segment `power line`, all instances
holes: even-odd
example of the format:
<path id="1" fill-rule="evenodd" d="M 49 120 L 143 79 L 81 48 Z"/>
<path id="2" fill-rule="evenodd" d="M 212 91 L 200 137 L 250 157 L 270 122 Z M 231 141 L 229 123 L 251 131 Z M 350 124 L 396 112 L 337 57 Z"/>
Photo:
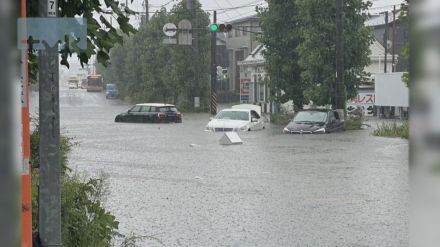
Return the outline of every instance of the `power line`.
<path id="1" fill-rule="evenodd" d="M 244 8 L 253 7 L 261 5 L 263 1 L 259 0 L 260 4 L 253 4 L 243 5 L 239 6 L 222 8 L 208 9 L 202 10 L 197 12 L 205 13 L 206 12 L 219 11 L 223 11 L 225 12 L 231 10 L 239 9 Z M 146 12 L 144 11 L 133 11 L 134 13 L 139 14 L 143 14 Z M 155 13 L 158 11 L 149 11 L 149 13 Z M 171 11 L 166 12 L 169 13 L 175 13 L 177 12 Z M 104 13 L 111 12 L 110 10 L 106 11 L 103 11 Z"/>
<path id="2" fill-rule="evenodd" d="M 226 15 L 229 19 L 230 20 L 232 20 L 231 16 L 227 13 L 225 13 Z M 218 4 L 217 0 L 214 0 L 214 1 L 218 7 L 221 7 L 219 3 Z"/>
<path id="3" fill-rule="evenodd" d="M 249 7 L 253 7 L 261 5 L 259 4 L 264 4 L 265 1 L 263 0 L 264 1 L 260 0 L 256 0 L 258 1 L 251 2 L 241 6 L 242 8 Z M 227 8 L 219 12 L 219 14 L 227 12 L 233 10 L 235 10 L 235 8 Z"/>

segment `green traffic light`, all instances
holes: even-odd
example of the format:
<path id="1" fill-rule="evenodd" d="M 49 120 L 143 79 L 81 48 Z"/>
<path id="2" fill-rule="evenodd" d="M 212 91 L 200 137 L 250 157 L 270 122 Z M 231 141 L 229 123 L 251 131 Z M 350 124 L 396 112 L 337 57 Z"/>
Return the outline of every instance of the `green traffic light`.
<path id="1" fill-rule="evenodd" d="M 210 26 L 210 30 L 213 32 L 217 32 L 219 28 L 217 24 L 211 24 Z"/>

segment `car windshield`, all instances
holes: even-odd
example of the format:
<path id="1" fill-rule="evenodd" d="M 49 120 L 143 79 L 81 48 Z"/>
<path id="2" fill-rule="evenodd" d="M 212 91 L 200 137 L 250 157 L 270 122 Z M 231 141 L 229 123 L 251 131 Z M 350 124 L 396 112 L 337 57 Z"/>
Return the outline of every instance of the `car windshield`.
<path id="1" fill-rule="evenodd" d="M 107 84 L 106 88 L 108 89 L 106 90 L 115 90 L 116 88 L 117 87 L 113 84 Z"/>
<path id="2" fill-rule="evenodd" d="M 297 123 L 306 122 L 325 122 L 327 117 L 327 113 L 326 112 L 312 111 L 302 111 L 304 112 L 300 112 L 293 118 L 293 122 Z"/>
<path id="3" fill-rule="evenodd" d="M 222 111 L 214 118 L 217 119 L 223 119 L 236 120 L 249 121 L 249 113 L 244 111 Z"/>

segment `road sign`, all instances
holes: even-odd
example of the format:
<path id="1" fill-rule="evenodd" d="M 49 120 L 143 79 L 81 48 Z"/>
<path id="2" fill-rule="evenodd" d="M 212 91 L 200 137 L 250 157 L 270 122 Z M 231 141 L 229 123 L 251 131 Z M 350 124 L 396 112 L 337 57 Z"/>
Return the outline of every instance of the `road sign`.
<path id="1" fill-rule="evenodd" d="M 192 45 L 192 25 L 190 21 L 185 19 L 184 19 L 180 21 L 178 25 L 179 30 L 178 41 L 179 45 Z"/>
<path id="2" fill-rule="evenodd" d="M 47 5 L 47 17 L 56 17 L 57 15 L 58 1 L 56 0 L 48 0 Z"/>
<path id="3" fill-rule="evenodd" d="M 177 39 L 169 37 L 164 39 L 163 40 L 163 44 L 172 45 L 178 44 L 177 43 Z"/>
<path id="4" fill-rule="evenodd" d="M 175 24 L 171 23 L 168 23 L 163 26 L 163 31 L 166 36 L 171 37 L 175 36 L 177 32 L 177 28 Z"/>

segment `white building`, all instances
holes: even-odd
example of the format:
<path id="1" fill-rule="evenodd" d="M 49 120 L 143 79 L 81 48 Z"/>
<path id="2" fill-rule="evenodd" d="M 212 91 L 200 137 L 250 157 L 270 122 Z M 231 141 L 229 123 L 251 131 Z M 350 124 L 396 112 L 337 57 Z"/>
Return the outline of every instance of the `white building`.
<path id="1" fill-rule="evenodd" d="M 271 94 L 270 89 L 267 84 L 268 78 L 264 69 L 265 60 L 263 54 L 265 47 L 262 45 L 258 45 L 244 60 L 238 63 L 240 70 L 240 103 L 248 103 L 260 105 L 262 108 L 262 112 L 274 112 L 278 111 L 276 106 L 270 99 Z"/>

